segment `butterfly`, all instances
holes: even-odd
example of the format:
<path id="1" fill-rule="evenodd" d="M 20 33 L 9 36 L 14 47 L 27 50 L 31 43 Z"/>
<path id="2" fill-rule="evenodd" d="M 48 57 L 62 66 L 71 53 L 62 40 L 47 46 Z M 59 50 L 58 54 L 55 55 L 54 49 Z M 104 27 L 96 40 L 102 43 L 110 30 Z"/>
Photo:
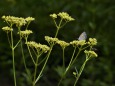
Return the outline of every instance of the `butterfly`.
<path id="1" fill-rule="evenodd" d="M 82 32 L 78 39 L 79 41 L 82 40 L 86 40 L 87 36 L 86 32 Z"/>

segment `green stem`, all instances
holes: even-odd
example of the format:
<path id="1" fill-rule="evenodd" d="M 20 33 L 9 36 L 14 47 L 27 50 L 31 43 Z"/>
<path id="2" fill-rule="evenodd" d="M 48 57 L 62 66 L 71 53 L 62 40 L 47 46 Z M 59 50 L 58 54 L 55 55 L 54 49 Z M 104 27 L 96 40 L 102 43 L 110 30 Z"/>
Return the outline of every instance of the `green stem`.
<path id="1" fill-rule="evenodd" d="M 75 81 L 74 86 L 76 86 L 77 83 L 79 78 L 80 78 L 81 75 L 83 71 L 87 61 L 89 60 L 85 60 L 85 61 L 81 67 L 79 72 L 77 76 Z"/>
<path id="2" fill-rule="evenodd" d="M 21 50 L 24 63 L 25 68 L 28 68 L 26 66 L 26 62 L 25 61 L 23 48 L 22 44 L 22 40 L 21 43 Z"/>
<path id="3" fill-rule="evenodd" d="M 60 28 L 57 28 L 56 35 L 55 33 L 55 38 L 56 38 Z"/>
<path id="4" fill-rule="evenodd" d="M 46 60 L 38 76 L 34 83 L 34 86 L 40 78 L 42 73 L 43 73 L 44 68 L 45 68 L 48 61 L 50 55 L 53 48 L 54 44 L 52 44 L 51 47 L 50 51 L 48 52 Z M 61 24 L 63 19 L 61 19 L 59 24 L 58 27 L 55 21 L 54 22 L 55 24 L 57 29 L 56 33 L 54 37 L 56 38 L 58 34 Z"/>
<path id="5" fill-rule="evenodd" d="M 23 61 L 26 72 L 28 75 L 30 80 L 31 80 L 32 82 L 31 77 L 28 72 L 28 70 L 25 59 L 24 54 L 22 42 L 21 40 L 21 48 Z"/>
<path id="6" fill-rule="evenodd" d="M 72 62 L 71 64 L 72 66 L 75 62 L 77 58 L 81 51 L 81 48 L 80 48 L 76 56 Z"/>
<path id="7" fill-rule="evenodd" d="M 24 53 L 22 41 L 22 38 L 20 32 L 20 28 L 18 28 L 19 33 L 20 35 L 20 39 L 16 45 L 15 46 L 16 48 L 19 43 L 20 43 L 21 50 L 22 56 L 23 61 L 26 72 L 28 75 L 30 80 L 31 80 L 31 76 L 29 75 L 26 63 Z"/>
<path id="8" fill-rule="evenodd" d="M 14 78 L 14 82 L 15 86 L 16 86 L 16 77 L 15 66 L 14 53 L 14 49 L 12 49 L 12 53 L 13 61 L 13 66 Z"/>
<path id="9" fill-rule="evenodd" d="M 61 19 L 58 26 L 57 25 L 55 21 L 54 22 L 56 26 L 57 30 L 55 35 L 55 39 L 56 38 L 60 28 L 61 28 L 61 24 L 63 19 L 61 17 Z"/>
<path id="10" fill-rule="evenodd" d="M 28 22 L 26 27 L 26 31 L 27 30 L 30 23 L 31 22 Z"/>
<path id="11" fill-rule="evenodd" d="M 14 50 L 16 48 L 21 41 L 21 38 L 14 47 Z"/>
<path id="12" fill-rule="evenodd" d="M 68 71 L 71 66 L 71 64 L 73 60 L 74 55 L 75 55 L 76 48 L 75 46 L 71 59 L 67 68 L 66 69 L 66 73 Z"/>
<path id="13" fill-rule="evenodd" d="M 11 47 L 11 42 L 8 34 L 7 32 L 7 36 L 10 47 Z"/>
<path id="14" fill-rule="evenodd" d="M 11 31 L 11 46 L 12 52 L 13 64 L 13 68 L 14 80 L 14 85 L 16 86 L 16 76 L 15 67 L 15 63 L 14 54 L 14 50 L 13 45 L 14 47 L 13 42 L 13 33 Z"/>
<path id="15" fill-rule="evenodd" d="M 37 64 L 39 66 L 47 57 L 47 56 Z"/>
<path id="16" fill-rule="evenodd" d="M 63 67 L 65 70 L 65 62 L 64 51 L 64 47 L 63 49 Z"/>
<path id="17" fill-rule="evenodd" d="M 29 46 L 27 45 L 28 50 L 33 63 L 34 63 L 35 66 L 35 62 L 31 53 Z M 24 39 L 26 40 L 26 44 L 27 43 L 27 39 L 29 38 Z"/>
<path id="18" fill-rule="evenodd" d="M 37 66 L 39 57 L 37 55 L 37 59 L 35 65 L 34 75 L 33 86 L 35 86 L 35 83 L 37 71 L 38 64 Z"/>
<path id="19" fill-rule="evenodd" d="M 47 63 L 51 52 L 53 47 L 53 45 L 52 45 L 50 50 L 47 55 L 48 55 L 44 64 L 37 78 L 34 83 L 34 86 L 40 78 L 42 73 L 43 73 L 43 71 Z"/>
<path id="20" fill-rule="evenodd" d="M 61 27 L 60 25 L 60 28 L 64 27 L 67 23 L 66 21 Z"/>
<path id="21" fill-rule="evenodd" d="M 87 48 L 91 46 L 89 45 L 85 47 L 80 50 L 83 50 Z"/>
<path id="22" fill-rule="evenodd" d="M 62 76 L 58 84 L 58 86 L 60 86 L 61 83 L 67 72 L 68 71 L 73 60 L 74 54 L 75 56 L 76 47 L 75 47 L 70 61 L 68 66 Z"/>

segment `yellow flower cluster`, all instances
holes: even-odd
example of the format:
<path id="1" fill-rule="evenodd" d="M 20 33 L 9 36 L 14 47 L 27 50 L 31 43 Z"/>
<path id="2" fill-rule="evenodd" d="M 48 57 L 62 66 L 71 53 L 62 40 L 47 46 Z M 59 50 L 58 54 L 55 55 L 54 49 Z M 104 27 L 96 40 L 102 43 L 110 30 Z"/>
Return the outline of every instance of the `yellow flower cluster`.
<path id="1" fill-rule="evenodd" d="M 49 17 L 52 17 L 54 19 L 58 18 L 56 17 L 58 16 L 54 13 L 49 15 L 51 16 Z"/>
<path id="2" fill-rule="evenodd" d="M 30 17 L 24 18 L 20 17 L 8 16 L 2 16 L 2 20 L 3 18 L 8 24 L 13 25 L 14 24 L 18 27 L 20 27 L 28 23 L 29 22 L 34 20 L 34 18 Z"/>
<path id="3" fill-rule="evenodd" d="M 30 22 L 36 19 L 32 17 L 28 17 L 24 19 L 28 22 Z"/>
<path id="4" fill-rule="evenodd" d="M 7 26 L 6 26 L 2 28 L 2 30 L 7 32 L 8 34 L 8 32 L 13 31 L 13 29 Z"/>
<path id="5" fill-rule="evenodd" d="M 86 44 L 86 40 L 75 40 L 69 43 L 72 45 L 74 46 L 72 47 L 75 47 L 81 45 L 82 46 Z"/>
<path id="6" fill-rule="evenodd" d="M 57 15 L 59 16 L 63 19 L 68 20 L 66 21 L 71 21 L 76 20 L 70 16 L 69 15 L 69 14 L 65 12 L 62 12 Z"/>
<path id="7" fill-rule="evenodd" d="M 20 18 L 12 16 L 2 16 L 2 20 L 3 18 L 7 23 L 12 24 L 10 25 L 16 24 L 17 27 L 20 27 L 26 24 L 26 22 L 24 18 L 20 17 Z"/>
<path id="8" fill-rule="evenodd" d="M 45 40 L 49 43 L 49 45 L 57 43 L 58 39 L 59 38 L 54 38 L 47 36 L 45 36 Z"/>
<path id="9" fill-rule="evenodd" d="M 93 57 L 97 57 L 98 55 L 93 51 L 89 51 L 85 50 L 84 53 L 87 55 L 85 56 Z"/>
<path id="10" fill-rule="evenodd" d="M 82 46 L 87 44 L 91 46 L 96 45 L 97 45 L 97 40 L 94 38 L 89 38 L 88 42 L 85 41 L 87 40 L 75 40 L 69 43 L 75 47 L 79 45 L 81 45 Z"/>
<path id="11" fill-rule="evenodd" d="M 71 21 L 75 20 L 75 19 L 71 17 L 68 13 L 64 12 L 59 12 L 61 13 L 55 14 L 56 13 L 50 14 L 50 18 L 51 17 L 54 19 L 58 18 L 56 17 L 58 16 L 63 19 L 67 21 Z"/>
<path id="12" fill-rule="evenodd" d="M 89 38 L 89 41 L 87 43 L 90 45 L 97 45 L 97 41 L 96 38 Z"/>
<path id="13" fill-rule="evenodd" d="M 67 47 L 68 45 L 69 47 L 69 43 L 66 42 L 58 39 L 59 38 L 54 38 L 47 36 L 45 36 L 45 40 L 49 43 L 49 45 L 58 43 L 56 44 L 58 44 L 63 48 Z"/>
<path id="14" fill-rule="evenodd" d="M 29 41 L 31 42 L 26 42 L 26 43 L 29 47 L 34 48 L 38 51 L 36 52 L 42 52 L 47 53 L 50 49 L 47 45 L 43 45 L 39 43 L 33 42 L 35 41 Z"/>
<path id="15" fill-rule="evenodd" d="M 66 42 L 61 40 L 58 40 L 57 43 L 58 44 L 63 48 L 67 47 L 68 45 L 69 47 L 69 43 Z"/>
<path id="16" fill-rule="evenodd" d="M 17 33 L 21 35 L 21 37 L 27 37 L 29 34 L 34 33 L 30 30 L 24 30 L 26 31 L 21 31 Z"/>

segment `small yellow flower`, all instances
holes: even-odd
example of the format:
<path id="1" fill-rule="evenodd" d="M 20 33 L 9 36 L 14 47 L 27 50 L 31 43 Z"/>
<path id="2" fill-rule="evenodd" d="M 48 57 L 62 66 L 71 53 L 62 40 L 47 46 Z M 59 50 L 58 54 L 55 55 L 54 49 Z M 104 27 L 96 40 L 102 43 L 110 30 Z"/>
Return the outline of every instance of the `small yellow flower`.
<path id="1" fill-rule="evenodd" d="M 28 22 L 30 22 L 36 19 L 32 17 L 28 17 L 24 19 Z"/>
<path id="2" fill-rule="evenodd" d="M 37 44 L 37 43 L 33 41 L 28 41 L 30 42 L 26 42 L 26 43 L 29 47 L 34 48 Z"/>
<path id="3" fill-rule="evenodd" d="M 58 18 L 56 17 L 58 16 L 54 13 L 49 15 L 51 16 L 49 17 L 52 17 L 54 19 Z"/>
<path id="4" fill-rule="evenodd" d="M 70 16 L 69 15 L 69 14 L 65 12 L 61 12 L 57 15 L 60 17 L 65 20 L 70 21 L 76 20 Z"/>
<path id="5" fill-rule="evenodd" d="M 47 53 L 50 49 L 47 45 L 43 45 L 39 43 L 33 42 L 35 41 L 29 41 L 31 42 L 26 42 L 26 43 L 29 47 L 34 48 L 38 51 L 36 52 L 42 52 Z"/>
<path id="6" fill-rule="evenodd" d="M 69 43 L 66 42 L 61 40 L 58 40 L 57 43 L 58 44 L 63 48 L 67 47 L 68 45 L 69 47 Z"/>
<path id="7" fill-rule="evenodd" d="M 84 52 L 87 56 L 92 57 L 97 57 L 98 56 L 94 51 L 90 51 L 86 50 Z"/>
<path id="8" fill-rule="evenodd" d="M 41 50 L 45 53 L 47 53 L 50 49 L 47 45 L 43 45 L 39 43 L 37 47 L 37 48 Z"/>
<path id="9" fill-rule="evenodd" d="M 21 31 L 17 33 L 21 35 L 21 37 L 27 37 L 29 34 L 34 33 L 30 30 L 24 30 L 26 31 Z"/>
<path id="10" fill-rule="evenodd" d="M 7 32 L 8 34 L 8 32 L 13 31 L 13 29 L 7 26 L 6 26 L 2 28 L 2 30 Z"/>
<path id="11" fill-rule="evenodd" d="M 87 43 L 90 45 L 97 45 L 97 41 L 96 38 L 89 38 L 89 41 Z"/>
<path id="12" fill-rule="evenodd" d="M 2 16 L 2 20 L 3 18 L 8 24 L 13 25 L 14 24 L 18 27 L 20 27 L 26 24 L 26 22 L 24 18 L 20 17 L 8 16 Z"/>
<path id="13" fill-rule="evenodd" d="M 79 43 L 77 44 L 82 46 L 86 44 L 86 40 L 80 40 L 77 42 Z"/>
<path id="14" fill-rule="evenodd" d="M 14 25 L 15 23 L 17 27 L 20 27 L 25 25 L 26 23 L 25 19 L 21 17 L 19 19 L 17 16 L 16 21 L 14 21 Z"/>
<path id="15" fill-rule="evenodd" d="M 76 47 L 80 45 L 81 46 L 85 45 L 86 44 L 86 40 L 75 40 L 69 43 L 72 45 L 74 46 L 72 47 Z"/>
<path id="16" fill-rule="evenodd" d="M 45 40 L 50 44 L 48 45 L 55 44 L 58 40 L 58 38 L 54 38 L 47 36 L 45 36 Z"/>

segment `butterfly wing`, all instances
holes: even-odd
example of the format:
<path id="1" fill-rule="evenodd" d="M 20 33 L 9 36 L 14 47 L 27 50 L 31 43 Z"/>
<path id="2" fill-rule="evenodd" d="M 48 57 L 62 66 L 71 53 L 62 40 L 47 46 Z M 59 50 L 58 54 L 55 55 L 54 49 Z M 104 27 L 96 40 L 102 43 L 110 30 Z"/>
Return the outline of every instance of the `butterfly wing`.
<path id="1" fill-rule="evenodd" d="M 85 32 L 81 33 L 81 34 L 78 39 L 79 40 L 86 40 L 87 36 L 86 32 Z"/>

